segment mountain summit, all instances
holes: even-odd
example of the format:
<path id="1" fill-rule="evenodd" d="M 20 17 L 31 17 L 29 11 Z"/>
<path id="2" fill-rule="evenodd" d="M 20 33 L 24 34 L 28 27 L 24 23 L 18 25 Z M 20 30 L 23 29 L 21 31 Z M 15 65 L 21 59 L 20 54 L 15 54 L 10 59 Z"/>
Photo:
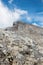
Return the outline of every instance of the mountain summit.
<path id="1" fill-rule="evenodd" d="M 4 30 L 2 29 L 0 29 L 0 65 L 43 65 L 43 28 L 40 28 L 33 25 L 28 24 L 21 22 L 17 21 L 19 22 L 14 23 L 16 22 L 14 22 L 12 27 L 9 27 Z"/>

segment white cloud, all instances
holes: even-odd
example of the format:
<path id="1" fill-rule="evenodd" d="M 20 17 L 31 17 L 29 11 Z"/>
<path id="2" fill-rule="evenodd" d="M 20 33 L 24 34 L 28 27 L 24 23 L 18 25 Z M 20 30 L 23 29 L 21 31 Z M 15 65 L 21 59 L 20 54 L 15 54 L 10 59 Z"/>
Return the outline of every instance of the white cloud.
<path id="1" fill-rule="evenodd" d="M 42 23 L 43 21 L 43 16 L 36 16 L 35 15 L 34 20 L 40 22 L 38 23 Z"/>
<path id="2" fill-rule="evenodd" d="M 40 15 L 43 15 L 43 12 L 39 12 L 36 14 Z"/>
<path id="3" fill-rule="evenodd" d="M 14 11 L 9 10 L 9 8 L 4 5 L 1 1 L 1 0 L 0 1 L 0 28 L 4 28 L 10 26 L 12 26 L 13 22 L 15 21 L 15 22 L 19 20 L 22 20 L 24 17 L 26 21 L 30 22 L 35 21 L 33 22 L 38 22 L 39 24 L 43 26 L 43 16 L 39 16 L 38 14 L 43 14 L 43 12 L 39 12 L 37 15 L 33 16 L 33 17 L 28 15 L 28 11 L 15 8 L 14 7 Z M 36 23 L 32 23 L 32 24 L 37 25 Z"/>
<path id="4" fill-rule="evenodd" d="M 34 22 L 33 25 L 38 26 L 40 26 L 38 24 Z"/>
<path id="5" fill-rule="evenodd" d="M 29 16 L 27 16 L 27 21 L 31 22 L 32 20 L 33 19 Z"/>
<path id="6" fill-rule="evenodd" d="M 33 24 L 38 25 L 36 26 L 41 26 L 42 28 L 43 24 L 43 16 L 42 15 L 40 16 L 41 15 L 37 15 L 33 17 Z"/>
<path id="7" fill-rule="evenodd" d="M 9 10 L 8 7 L 6 7 L 0 0 L 0 27 L 4 28 L 3 27 L 11 26 L 14 21 L 20 20 L 22 14 L 23 15 L 27 15 L 28 12 L 24 10 L 18 9 L 15 8 L 14 11 Z"/>
<path id="8" fill-rule="evenodd" d="M 13 1 L 14 0 L 9 0 L 7 1 L 11 4 Z"/>
<path id="9" fill-rule="evenodd" d="M 27 16 L 28 12 L 24 10 L 18 9 L 15 8 L 16 12 L 20 14 L 26 14 Z"/>

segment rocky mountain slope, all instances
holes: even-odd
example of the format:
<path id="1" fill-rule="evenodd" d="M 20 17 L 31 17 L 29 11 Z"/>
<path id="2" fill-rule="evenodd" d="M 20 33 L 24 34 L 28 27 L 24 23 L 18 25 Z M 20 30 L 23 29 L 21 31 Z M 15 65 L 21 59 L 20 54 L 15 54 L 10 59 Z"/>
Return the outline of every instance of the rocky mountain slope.
<path id="1" fill-rule="evenodd" d="M 6 28 L 5 30 L 0 29 L 0 65 L 43 65 L 43 28 L 40 28 L 33 25 L 27 24 L 20 22 L 16 22 L 18 23 L 13 23 L 13 26 L 11 27 Z"/>

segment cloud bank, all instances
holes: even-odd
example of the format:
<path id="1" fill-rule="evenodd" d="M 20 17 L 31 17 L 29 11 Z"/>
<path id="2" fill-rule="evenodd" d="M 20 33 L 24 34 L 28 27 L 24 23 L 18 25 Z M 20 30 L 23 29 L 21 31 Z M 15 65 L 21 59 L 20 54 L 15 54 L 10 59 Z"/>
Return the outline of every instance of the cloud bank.
<path id="1" fill-rule="evenodd" d="M 10 26 L 11 26 L 13 22 L 21 19 L 23 15 L 27 16 L 28 12 L 24 10 L 14 8 L 14 11 L 9 10 L 8 7 L 6 7 L 0 0 L 0 27 L 3 27 L 1 28 L 5 27 L 4 28 Z"/>
<path id="2" fill-rule="evenodd" d="M 15 22 L 19 20 L 24 20 L 24 22 L 28 21 L 27 22 L 32 24 L 35 25 L 39 26 L 43 26 L 43 12 L 39 12 L 35 14 L 37 15 L 29 16 L 29 14 L 27 10 L 25 10 L 19 9 L 15 7 L 13 11 L 8 8 L 8 7 L 3 4 L 1 0 L 0 1 L 0 28 L 4 28 L 10 26 L 12 26 L 13 22 Z M 8 0 L 9 3 L 12 3 L 13 0 Z"/>

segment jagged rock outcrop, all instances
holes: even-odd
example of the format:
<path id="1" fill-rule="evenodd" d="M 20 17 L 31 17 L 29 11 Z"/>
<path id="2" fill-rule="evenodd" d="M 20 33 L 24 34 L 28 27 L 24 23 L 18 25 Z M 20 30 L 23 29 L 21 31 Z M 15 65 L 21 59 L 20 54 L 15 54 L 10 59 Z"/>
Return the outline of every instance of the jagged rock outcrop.
<path id="1" fill-rule="evenodd" d="M 13 24 L 13 28 L 15 28 L 15 26 L 18 26 L 17 30 L 13 29 L 12 31 L 12 27 L 8 29 L 7 28 L 7 32 L 6 30 L 1 30 L 0 28 L 0 65 L 43 65 L 43 28 L 39 28 L 35 26 L 26 24 L 19 22 L 20 23 Z"/>

